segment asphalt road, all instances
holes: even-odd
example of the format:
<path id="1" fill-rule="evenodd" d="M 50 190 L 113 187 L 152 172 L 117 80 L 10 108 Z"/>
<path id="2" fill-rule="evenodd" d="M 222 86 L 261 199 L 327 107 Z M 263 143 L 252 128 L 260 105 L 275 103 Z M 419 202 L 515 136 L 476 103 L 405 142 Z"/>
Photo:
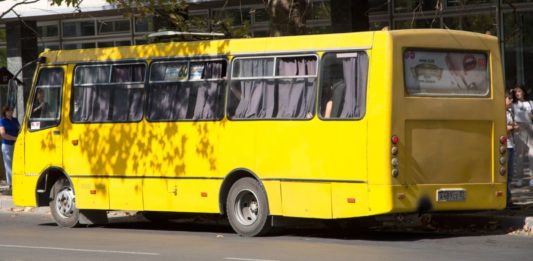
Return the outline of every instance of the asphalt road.
<path id="1" fill-rule="evenodd" d="M 488 235 L 484 233 L 466 235 L 435 233 L 393 232 L 335 233 L 322 229 L 313 229 L 287 230 L 274 236 L 259 238 L 244 238 L 234 234 L 228 226 L 212 224 L 194 224 L 186 222 L 161 225 L 139 221 L 126 221 L 122 218 L 115 218 L 114 223 L 103 227 L 86 227 L 69 229 L 57 227 L 47 214 L 0 212 L 0 260 L 189 260 L 283 261 L 288 260 L 419 260 L 530 260 L 533 255 L 533 237 L 507 235 L 503 233 Z"/>

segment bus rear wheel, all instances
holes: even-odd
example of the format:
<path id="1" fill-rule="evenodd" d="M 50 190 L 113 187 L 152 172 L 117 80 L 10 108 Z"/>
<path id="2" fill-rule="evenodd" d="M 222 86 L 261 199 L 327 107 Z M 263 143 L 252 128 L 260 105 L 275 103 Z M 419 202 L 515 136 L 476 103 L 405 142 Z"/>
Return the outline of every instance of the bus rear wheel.
<path id="1" fill-rule="evenodd" d="M 53 218 L 58 225 L 62 227 L 74 227 L 79 225 L 79 210 L 76 208 L 74 191 L 71 183 L 65 178 L 61 178 L 54 183 L 51 191 L 52 197 L 50 203 L 50 208 Z"/>
<path id="2" fill-rule="evenodd" d="M 259 236 L 267 234 L 272 229 L 271 218 L 268 214 L 269 212 L 266 193 L 257 180 L 247 177 L 239 180 L 232 185 L 227 198 L 226 206 L 228 218 L 231 226 L 239 235 L 246 236 Z"/>

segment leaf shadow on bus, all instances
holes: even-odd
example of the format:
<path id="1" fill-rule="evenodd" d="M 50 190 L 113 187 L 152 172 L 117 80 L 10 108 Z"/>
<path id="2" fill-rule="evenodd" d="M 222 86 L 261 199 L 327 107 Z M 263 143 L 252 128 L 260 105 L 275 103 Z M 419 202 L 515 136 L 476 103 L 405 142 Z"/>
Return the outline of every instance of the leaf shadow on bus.
<path id="1" fill-rule="evenodd" d="M 130 121 L 127 115 L 125 120 L 113 122 L 82 124 L 63 124 L 63 130 L 68 136 L 65 141 L 79 139 L 78 152 L 74 147 L 72 155 L 65 155 L 65 170 L 71 174 L 77 174 L 99 176 L 94 181 L 103 197 L 110 197 L 110 190 L 124 190 L 119 193 L 124 197 L 131 196 L 139 201 L 143 201 L 143 193 L 146 193 L 146 177 L 153 179 L 158 177 L 169 178 L 191 175 L 213 176 L 217 174 L 217 162 L 216 134 L 220 128 L 224 127 L 226 119 L 202 121 L 190 120 L 166 122 L 151 122 L 147 120 L 148 107 L 146 104 L 149 90 L 145 89 L 142 98 L 144 111 L 144 115 L 140 121 Z M 214 42 L 198 42 L 193 44 L 173 43 L 162 44 L 157 48 L 130 47 L 80 50 L 80 52 L 95 52 L 100 60 L 120 60 L 129 57 L 145 57 L 149 59 L 157 57 L 203 56 L 216 53 L 224 53 L 228 40 Z M 49 138 L 42 142 L 41 147 L 47 151 L 56 144 Z M 65 102 L 66 111 L 70 112 L 71 103 Z M 115 187 L 110 184 L 112 179 Z M 119 99 L 128 99 L 126 96 Z M 84 57 L 83 53 L 79 57 Z"/>

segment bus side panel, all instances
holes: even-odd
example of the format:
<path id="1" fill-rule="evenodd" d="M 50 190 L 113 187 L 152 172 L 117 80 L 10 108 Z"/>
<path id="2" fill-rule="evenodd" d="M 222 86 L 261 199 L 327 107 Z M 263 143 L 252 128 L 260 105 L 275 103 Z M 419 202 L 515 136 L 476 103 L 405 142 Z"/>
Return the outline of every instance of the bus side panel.
<path id="1" fill-rule="evenodd" d="M 310 182 L 292 182 L 288 181 L 286 182 L 281 182 L 281 188 L 282 192 L 284 216 L 294 217 L 315 218 L 332 219 L 332 214 L 331 209 L 332 205 L 331 198 L 331 184 L 323 182 L 312 183 Z"/>
<path id="2" fill-rule="evenodd" d="M 368 211 L 367 184 L 332 183 L 332 212 L 333 218 L 346 218 L 366 215 Z"/>
<path id="3" fill-rule="evenodd" d="M 76 197 L 76 206 L 80 209 L 101 209 L 105 210 L 109 209 L 109 178 L 99 178 L 71 178 L 73 183 Z"/>
<path id="4" fill-rule="evenodd" d="M 144 179 L 144 210 L 151 211 L 189 212 L 206 213 L 219 213 L 218 194 L 221 183 L 220 179 L 157 179 Z"/>
<path id="5" fill-rule="evenodd" d="M 392 68 L 395 63 L 392 60 L 392 42 L 386 33 L 376 33 L 374 36 L 374 41 L 369 63 L 370 65 L 367 95 L 367 111 L 365 116 L 368 122 L 368 142 L 367 146 L 368 156 L 368 200 L 369 212 L 372 214 L 380 214 L 392 211 L 392 192 L 390 187 L 391 181 L 391 136 L 395 133 L 391 133 L 392 101 L 392 93 L 391 89 L 397 84 L 392 82 Z"/>
<path id="6" fill-rule="evenodd" d="M 262 181 L 263 184 L 265 188 L 269 205 L 269 211 L 270 215 L 283 215 L 282 199 L 281 194 L 281 182 L 279 181 Z"/>
<path id="7" fill-rule="evenodd" d="M 31 177 L 26 176 L 24 170 L 25 170 L 24 165 L 25 164 L 24 151 L 25 146 L 24 142 L 25 132 L 25 128 L 24 124 L 22 124 L 20 133 L 15 144 L 12 168 L 13 172 L 12 179 L 12 186 L 18 188 L 13 191 L 13 198 L 15 205 L 20 206 L 36 206 L 36 197 L 27 196 L 30 195 L 35 194 L 36 184 L 37 180 L 37 176 Z"/>
<path id="8" fill-rule="evenodd" d="M 12 186 L 14 187 L 12 196 L 13 196 L 14 205 L 19 206 L 23 206 L 36 207 L 36 188 L 38 177 L 37 175 L 13 175 L 13 182 Z"/>
<path id="9" fill-rule="evenodd" d="M 112 178 L 109 180 L 110 204 L 110 209 L 133 210 L 142 210 L 143 206 L 143 184 L 142 179 L 138 178 L 133 179 L 123 178 Z"/>

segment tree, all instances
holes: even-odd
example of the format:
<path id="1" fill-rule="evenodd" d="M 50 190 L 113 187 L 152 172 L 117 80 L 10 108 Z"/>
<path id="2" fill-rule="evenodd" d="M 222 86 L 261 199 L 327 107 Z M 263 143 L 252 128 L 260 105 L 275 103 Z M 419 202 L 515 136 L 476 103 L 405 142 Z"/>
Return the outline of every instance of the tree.
<path id="1" fill-rule="evenodd" d="M 194 25 L 195 22 L 204 23 L 207 21 L 194 21 L 188 19 L 188 5 L 186 0 L 105 0 L 110 4 L 123 11 L 124 15 L 129 16 L 133 15 L 148 16 L 166 16 L 176 29 L 182 31 L 188 30 L 191 27 L 199 27 Z M 311 0 L 262 0 L 270 19 L 270 36 L 295 35 L 304 34 L 307 32 L 306 27 L 306 22 L 310 7 L 314 2 Z M 361 31 L 368 30 L 368 0 L 330 0 L 331 7 L 333 30 L 337 32 L 348 31 Z M 248 36 L 248 32 L 249 24 L 244 23 L 238 28 L 232 28 L 232 22 L 225 18 L 218 19 L 210 22 L 210 24 L 215 26 L 205 26 L 211 29 L 217 28 L 229 35 L 231 37 L 239 37 Z M 51 0 L 52 5 L 61 5 L 72 6 L 81 11 L 79 7 L 83 0 Z M 22 0 L 16 2 L 12 7 L 0 14 L 0 19 L 8 13 L 14 10 L 15 6 L 34 3 L 40 0 Z M 224 4 L 226 7 L 227 1 Z"/>
<path id="2" fill-rule="evenodd" d="M 309 0 L 263 0 L 265 7 L 270 18 L 270 36 L 294 35 L 305 34 L 306 14 Z"/>

